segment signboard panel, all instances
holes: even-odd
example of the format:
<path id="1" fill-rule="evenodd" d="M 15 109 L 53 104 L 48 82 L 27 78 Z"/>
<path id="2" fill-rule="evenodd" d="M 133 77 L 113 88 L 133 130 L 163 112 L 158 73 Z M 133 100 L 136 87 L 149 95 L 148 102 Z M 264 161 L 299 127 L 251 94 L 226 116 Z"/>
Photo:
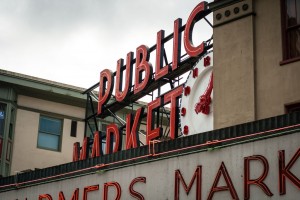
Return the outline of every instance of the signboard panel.
<path id="1" fill-rule="evenodd" d="M 300 168 L 300 163 L 299 159 L 300 153 L 300 136 L 298 132 L 293 134 L 246 143 L 218 149 L 212 151 L 196 152 L 186 155 L 180 155 L 149 162 L 145 161 L 128 166 L 123 166 L 116 169 L 111 169 L 83 176 L 75 177 L 64 180 L 53 182 L 40 184 L 26 188 L 0 193 L 0 199 L 46 199 L 135 199 L 230 199 L 234 198 L 245 199 L 296 199 L 300 194 L 299 186 Z"/>

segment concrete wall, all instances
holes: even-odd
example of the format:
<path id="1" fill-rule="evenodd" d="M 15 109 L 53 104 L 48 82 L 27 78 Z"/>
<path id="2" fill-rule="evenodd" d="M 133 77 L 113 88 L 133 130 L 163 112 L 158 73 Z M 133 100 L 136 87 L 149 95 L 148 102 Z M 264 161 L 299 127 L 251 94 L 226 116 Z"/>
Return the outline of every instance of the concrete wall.
<path id="1" fill-rule="evenodd" d="M 280 66 L 280 61 L 282 61 L 282 45 L 280 1 L 266 0 L 261 1 L 257 0 L 255 2 L 255 10 L 256 14 L 255 21 L 255 42 L 256 78 L 256 85 L 257 119 L 261 119 L 283 114 L 285 113 L 285 105 L 293 103 L 300 102 L 300 61 Z"/>
<path id="2" fill-rule="evenodd" d="M 11 174 L 15 174 L 16 172 L 28 169 L 41 168 L 67 163 L 72 161 L 73 145 L 74 142 L 82 142 L 84 133 L 84 121 L 77 121 L 77 137 L 71 137 L 70 134 L 72 120 L 76 120 L 83 119 L 85 112 L 84 108 L 81 108 L 34 98 L 25 96 L 19 95 L 18 102 L 19 109 L 17 111 L 15 130 L 14 146 L 12 159 Z M 63 119 L 62 145 L 60 152 L 37 148 L 37 144 L 39 123 L 39 118 L 41 114 Z"/>
<path id="3" fill-rule="evenodd" d="M 285 113 L 285 105 L 300 102 L 300 61 L 280 66 L 280 61 L 282 61 L 282 42 L 280 1 L 268 0 L 245 0 L 243 1 L 233 1 L 235 3 L 215 8 L 214 13 L 214 95 L 214 128 L 221 128 L 251 121 L 270 117 L 280 115 Z M 239 8 L 239 14 L 234 13 L 234 8 Z M 246 3 L 248 6 L 247 11 L 242 8 Z M 230 11 L 230 15 L 226 18 L 226 11 Z M 222 19 L 217 19 L 218 14 L 222 15 Z M 218 3 L 227 1 L 218 1 Z"/>
<path id="4" fill-rule="evenodd" d="M 252 33 L 253 29 L 252 25 L 253 21 L 253 17 L 249 17 L 236 22 L 214 30 L 214 35 L 218 35 L 214 39 L 214 53 L 215 57 L 214 72 L 214 95 L 215 99 L 214 104 L 214 127 L 217 128 L 225 127 L 255 120 L 254 106 L 254 69 L 253 50 L 253 37 Z M 242 28 L 238 31 L 235 30 L 242 26 Z"/>
<path id="5" fill-rule="evenodd" d="M 244 199 L 244 158 L 249 156 L 260 155 L 265 157 L 269 166 L 269 170 L 266 177 L 263 181 L 274 196 L 268 197 L 261 188 L 254 184 L 250 186 L 250 199 L 259 199 L 286 200 L 297 199 L 299 196 L 299 188 L 286 179 L 286 195 L 279 195 L 278 187 L 279 181 L 278 151 L 285 150 L 285 164 L 287 165 L 295 154 L 299 151 L 300 141 L 300 133 L 295 133 L 290 135 L 283 135 L 279 137 L 266 139 L 254 142 L 250 142 L 245 144 L 238 144 L 230 147 L 222 148 L 212 151 L 196 152 L 186 155 L 175 154 L 177 155 L 171 158 L 146 163 L 143 161 L 142 163 L 106 171 L 99 171 L 99 173 L 84 175 L 50 183 L 47 183 L 19 189 L 7 192 L 0 193 L 0 199 L 37 199 L 40 194 L 47 194 L 51 195 L 53 199 L 58 199 L 58 195 L 61 190 L 64 193 L 65 199 L 71 199 L 72 195 L 76 188 L 79 188 L 79 199 L 83 199 L 83 192 L 85 187 L 95 185 L 99 185 L 99 190 L 93 191 L 87 193 L 88 199 L 94 200 L 103 198 L 104 184 L 108 182 L 119 182 L 121 189 L 121 200 L 134 199 L 129 192 L 129 186 L 133 179 L 140 177 L 146 177 L 146 183 L 136 183 L 133 188 L 147 199 L 174 199 L 175 183 L 175 171 L 180 170 L 184 180 L 188 186 L 197 167 L 202 165 L 201 192 L 201 199 L 207 199 L 212 186 L 222 162 L 223 161 L 239 199 Z M 250 162 L 250 179 L 256 179 L 262 175 L 264 168 L 262 162 L 254 160 Z M 188 196 L 185 192 L 182 183 L 179 183 L 179 187 L 180 199 L 196 199 L 196 182 L 195 182 Z M 232 199 L 229 190 L 215 192 L 212 199 Z M 300 177 L 300 160 L 298 156 L 290 170 L 296 177 Z M 109 187 L 108 192 L 108 199 L 115 199 L 116 191 L 114 187 Z M 218 187 L 227 185 L 224 179 L 224 174 L 221 174 Z"/>

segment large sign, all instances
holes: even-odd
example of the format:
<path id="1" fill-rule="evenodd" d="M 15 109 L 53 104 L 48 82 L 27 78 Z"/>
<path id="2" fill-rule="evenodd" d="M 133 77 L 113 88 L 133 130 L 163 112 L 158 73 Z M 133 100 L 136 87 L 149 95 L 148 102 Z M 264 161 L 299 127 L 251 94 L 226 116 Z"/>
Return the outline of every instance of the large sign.
<path id="1" fill-rule="evenodd" d="M 295 132 L 293 134 L 246 143 L 241 143 L 233 146 L 221 148 L 222 146 L 216 150 L 210 151 L 195 152 L 187 155 L 179 152 L 171 157 L 149 161 L 145 160 L 137 162 L 130 166 L 120 166 L 116 169 L 112 168 L 102 168 L 98 165 L 98 171 L 91 174 L 69 176 L 60 180 L 51 180 L 51 177 L 45 178 L 43 183 L 33 184 L 32 186 L 6 192 L 0 193 L 0 199 L 10 199 L 29 200 L 33 199 L 46 200 L 90 200 L 101 199 L 105 200 L 134 199 L 175 199 L 173 200 L 188 199 L 198 200 L 205 199 L 260 199 L 285 200 L 298 199 L 300 194 L 300 164 L 299 133 Z"/>
<path id="2" fill-rule="evenodd" d="M 109 69 L 102 70 L 100 74 L 98 105 L 98 110 L 97 114 L 100 118 L 106 109 L 105 106 L 112 97 L 113 90 L 115 90 L 114 96 L 116 101 L 121 104 L 133 95 L 142 94 L 151 83 L 160 81 L 167 76 L 170 76 L 178 70 L 181 56 L 181 43 L 183 42 L 186 53 L 190 57 L 197 57 L 205 55 L 207 45 L 205 41 L 198 45 L 194 45 L 192 38 L 194 25 L 200 20 L 204 18 L 211 12 L 208 8 L 207 2 L 201 2 L 193 9 L 184 27 L 182 24 L 182 20 L 178 19 L 174 21 L 173 43 L 172 64 L 163 65 L 164 50 L 164 44 L 166 39 L 163 30 L 157 32 L 155 71 L 149 61 L 150 54 L 148 46 L 142 45 L 136 48 L 136 58 L 132 52 L 128 52 L 125 67 L 123 59 L 118 60 L 115 74 Z M 163 128 L 155 126 L 154 121 L 155 116 L 154 112 L 163 105 L 170 104 L 170 129 L 169 138 L 174 139 L 178 137 L 180 112 L 179 107 L 179 99 L 182 95 L 184 89 L 187 90 L 190 86 L 184 88 L 183 84 L 159 96 L 147 105 L 146 122 L 146 144 L 149 145 L 151 141 L 161 137 L 163 132 Z M 105 140 L 105 153 L 108 154 L 118 151 L 122 149 L 122 133 L 124 128 L 126 133 L 125 149 L 135 148 L 139 146 L 139 128 L 145 112 L 145 108 L 138 108 L 135 114 L 131 113 L 126 116 L 126 127 L 121 129 L 117 125 L 113 123 L 107 126 Z M 91 145 L 88 138 L 84 139 L 80 153 L 80 145 L 78 142 L 74 144 L 73 157 L 73 161 L 83 160 L 89 157 L 95 157 L 103 155 L 102 142 L 104 137 L 97 130 L 93 135 L 93 144 Z M 197 112 L 208 114 L 207 108 L 210 106 L 212 90 L 212 78 L 210 78 L 210 83 L 204 83 L 210 85 L 210 92 L 198 102 L 197 108 Z M 185 135 L 193 133 L 199 133 L 197 128 L 188 132 L 184 131 Z M 181 36 L 182 32 L 184 29 L 184 37 Z M 135 69 L 132 68 L 135 61 Z M 207 131 L 207 128 L 200 131 Z M 183 112 L 181 109 L 181 114 L 183 117 Z"/>

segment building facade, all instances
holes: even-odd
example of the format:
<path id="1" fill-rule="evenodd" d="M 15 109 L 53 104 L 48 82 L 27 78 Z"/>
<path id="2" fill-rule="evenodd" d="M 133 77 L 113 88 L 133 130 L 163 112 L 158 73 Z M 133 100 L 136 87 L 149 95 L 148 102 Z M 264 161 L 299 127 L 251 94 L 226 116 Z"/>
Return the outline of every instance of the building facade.
<path id="1" fill-rule="evenodd" d="M 291 107 L 299 105 L 299 100 L 300 92 L 299 88 L 300 82 L 299 76 L 300 72 L 299 63 L 300 42 L 299 31 L 299 1 L 294 1 L 266 0 L 260 1 L 256 0 L 250 1 L 224 1 L 215 1 L 211 6 L 214 11 L 214 82 L 214 92 L 215 98 L 220 100 L 214 102 L 215 114 L 214 118 L 215 128 L 220 128 L 237 124 L 261 119 L 283 114 Z M 294 25 L 298 27 L 290 31 L 287 27 L 288 21 L 297 16 L 298 21 Z"/>
<path id="2" fill-rule="evenodd" d="M 17 73 L 1 70 L 0 73 L 0 96 L 1 107 L 0 124 L 0 147 L 1 157 L 1 176 L 7 176 L 16 174 L 41 168 L 49 167 L 65 163 L 71 162 L 73 157 L 73 144 L 79 141 L 81 142 L 85 136 L 90 136 L 95 130 L 95 122 L 90 126 L 86 126 L 85 121 L 87 109 L 86 106 L 86 95 L 82 93 L 86 90 L 85 89 Z M 118 121 L 113 117 L 108 117 L 104 119 L 97 119 L 97 125 L 101 130 L 105 131 L 108 124 L 115 122 L 121 125 L 125 122 L 125 115 L 138 105 L 142 106 L 141 102 L 136 104 L 134 108 L 125 108 L 116 113 L 118 117 Z M 140 135 L 141 142 L 145 142 L 145 136 L 142 132 Z M 144 123 L 140 126 L 142 131 L 146 131 Z M 96 105 L 96 101 L 92 103 Z"/>
<path id="3" fill-rule="evenodd" d="M 195 199 L 298 199 L 300 192 L 300 116 L 299 112 L 300 94 L 300 2 L 295 0 L 216 0 L 210 4 L 200 3 L 189 16 L 201 18 L 209 12 L 213 12 L 213 88 L 212 111 L 207 113 L 213 115 L 213 130 L 206 132 L 168 140 L 152 140 L 144 146 L 97 156 L 95 139 L 91 152 L 84 152 L 82 143 L 81 155 L 88 154 L 86 158 L 77 161 L 24 173 L 0 179 L 0 199 L 29 199 L 36 198 L 40 200 L 67 199 Z M 12 103 L 10 109 L 19 107 L 21 111 L 10 115 L 12 119 L 17 118 L 16 123 L 20 123 L 21 129 L 26 128 L 26 122 L 19 119 L 29 118 L 39 119 L 38 134 L 44 134 L 43 121 L 50 121 L 47 114 L 26 113 L 44 109 L 43 102 L 49 104 L 53 103 L 20 94 L 17 105 Z M 198 76 L 192 67 L 196 60 L 204 60 L 201 54 L 180 62 L 179 67 L 191 69 L 191 75 Z M 168 93 L 148 104 L 147 119 L 154 116 L 149 114 L 162 98 L 166 101 L 172 97 Z M 5 125 L 4 143 L 17 143 L 16 127 L 14 137 L 9 136 L 10 125 Z M 154 126 L 149 126 L 153 120 L 147 120 L 146 131 L 156 134 Z M 67 134 L 72 128 L 72 120 L 65 120 Z M 175 107 L 182 115 L 193 110 Z M 41 107 L 31 109 L 31 102 L 38 101 Z M 182 86 L 182 95 L 188 95 L 191 91 Z M 64 102 L 56 102 L 50 109 L 56 109 Z M 75 120 L 84 116 L 82 111 L 82 115 L 72 116 Z M 2 105 L 1 110 L 9 108 L 8 104 Z M 15 93 L 8 96 L 16 101 Z M 20 137 L 19 144 L 27 140 Z M 35 144 L 39 145 L 39 138 L 35 138 Z M 68 112 L 68 106 L 61 111 Z M 23 158 L 18 157 L 16 163 Z M 146 138 L 151 134 L 146 132 Z M 81 130 L 85 129 L 81 123 Z M 171 91 L 176 91 L 180 86 Z M 185 127 L 180 127 L 183 132 Z M 51 123 L 57 124 L 57 120 Z"/>
<path id="4" fill-rule="evenodd" d="M 84 134 L 85 102 L 85 96 L 81 94 L 83 89 L 50 81 L 12 72 L 1 70 L 0 74 L 1 128 L 1 175 L 6 176 L 20 172 L 24 170 L 34 170 L 34 168 L 43 168 L 72 161 L 72 148 L 73 143 L 83 138 Z"/>

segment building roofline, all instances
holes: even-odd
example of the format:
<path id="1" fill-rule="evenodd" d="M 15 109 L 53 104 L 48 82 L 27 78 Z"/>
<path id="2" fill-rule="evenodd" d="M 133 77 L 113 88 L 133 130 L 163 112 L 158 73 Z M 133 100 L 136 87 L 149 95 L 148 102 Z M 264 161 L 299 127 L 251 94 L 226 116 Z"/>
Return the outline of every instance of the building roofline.
<path id="1" fill-rule="evenodd" d="M 45 85 L 57 87 L 63 89 L 72 90 L 81 93 L 87 89 L 71 85 L 58 82 L 49 80 L 47 79 L 40 78 L 33 76 L 28 75 L 15 72 L 0 69 L 0 75 L 9 76 L 7 77 L 15 78 L 23 80 L 30 81 L 36 83 L 44 84 Z"/>
<path id="2" fill-rule="evenodd" d="M 56 102 L 82 107 L 86 107 L 86 96 L 83 94 L 84 88 L 82 88 L 70 85 L 49 80 L 27 75 L 6 70 L 0 69 L 0 83 L 2 87 L 12 88 L 16 94 L 21 95 L 48 100 Z"/>

